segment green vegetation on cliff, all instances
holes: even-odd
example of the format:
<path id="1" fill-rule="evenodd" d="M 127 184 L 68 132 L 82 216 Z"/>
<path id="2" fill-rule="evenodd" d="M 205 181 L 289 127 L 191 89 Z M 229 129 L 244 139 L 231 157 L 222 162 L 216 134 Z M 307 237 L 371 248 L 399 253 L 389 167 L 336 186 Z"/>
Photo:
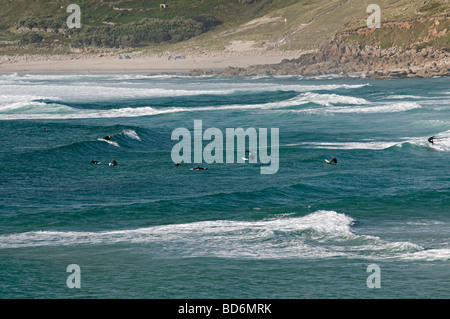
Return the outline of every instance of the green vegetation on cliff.
<path id="1" fill-rule="evenodd" d="M 184 48 L 223 50 L 232 40 L 253 41 L 256 47 L 268 50 L 274 49 L 287 50 L 318 49 L 324 42 L 337 37 L 342 41 L 363 46 L 369 45 L 384 48 L 392 47 L 403 48 L 420 48 L 431 46 L 446 50 L 450 50 L 449 27 L 450 3 L 446 0 L 376 0 L 381 9 L 381 28 L 368 29 L 366 20 L 369 15 L 367 8 L 372 0 L 168 0 L 81 0 L 77 1 L 57 0 L 0 0 L 0 54 L 12 54 L 32 52 L 65 52 L 71 47 L 124 48 L 155 47 L 159 45 L 170 46 L 175 49 Z M 69 29 L 65 23 L 70 14 L 66 10 L 70 3 L 77 3 L 81 9 L 81 29 Z M 161 8 L 160 4 L 167 4 L 167 8 Z"/>

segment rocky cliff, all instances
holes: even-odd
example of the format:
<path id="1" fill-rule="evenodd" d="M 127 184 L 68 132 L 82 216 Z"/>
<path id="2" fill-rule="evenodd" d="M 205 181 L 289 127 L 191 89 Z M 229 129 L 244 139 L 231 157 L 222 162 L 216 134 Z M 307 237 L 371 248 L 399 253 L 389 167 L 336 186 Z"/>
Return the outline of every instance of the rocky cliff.
<path id="1" fill-rule="evenodd" d="M 388 78 L 401 77 L 421 77 L 444 76 L 450 75 L 450 56 L 449 52 L 428 47 L 420 50 L 413 49 L 407 50 L 400 50 L 396 48 L 382 49 L 378 47 L 369 47 L 361 48 L 340 43 L 332 42 L 323 46 L 314 53 L 303 54 L 298 58 L 290 60 L 283 60 L 280 64 L 270 65 L 255 65 L 246 69 L 229 67 L 222 71 L 216 73 L 223 76 L 277 75 L 295 75 L 310 76 L 330 74 L 355 75 L 364 75 L 368 77 Z M 192 74 L 213 74 L 213 71 L 193 71 Z"/>
<path id="2" fill-rule="evenodd" d="M 362 75 L 375 78 L 416 77 L 450 76 L 450 61 L 448 23 L 448 17 L 438 17 L 440 18 L 417 19 L 413 21 L 385 23 L 381 29 L 360 28 L 336 34 L 332 39 L 313 52 L 304 53 L 296 59 L 286 60 L 274 65 L 256 65 L 245 69 L 230 67 L 220 72 L 204 71 L 195 71 L 191 74 L 218 74 L 225 76 L 274 75 L 293 75 L 312 76 L 329 74 L 354 75 Z"/>

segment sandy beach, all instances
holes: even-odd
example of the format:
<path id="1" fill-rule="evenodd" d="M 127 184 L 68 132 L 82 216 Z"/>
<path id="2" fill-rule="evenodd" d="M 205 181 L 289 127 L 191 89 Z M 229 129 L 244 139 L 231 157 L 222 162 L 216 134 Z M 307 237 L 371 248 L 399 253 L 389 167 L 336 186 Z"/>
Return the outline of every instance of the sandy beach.
<path id="1" fill-rule="evenodd" d="M 201 70 L 219 70 L 228 67 L 239 67 L 244 68 L 252 65 L 267 64 L 275 64 L 280 62 L 284 59 L 298 58 L 299 54 L 292 53 L 282 53 L 271 55 L 229 55 L 225 54 L 221 55 L 187 56 L 180 55 L 148 56 L 136 56 L 124 54 L 104 55 L 86 55 L 52 56 L 25 56 L 3 57 L 0 61 L 0 73 L 4 74 L 11 73 L 183 73 L 194 69 Z"/>

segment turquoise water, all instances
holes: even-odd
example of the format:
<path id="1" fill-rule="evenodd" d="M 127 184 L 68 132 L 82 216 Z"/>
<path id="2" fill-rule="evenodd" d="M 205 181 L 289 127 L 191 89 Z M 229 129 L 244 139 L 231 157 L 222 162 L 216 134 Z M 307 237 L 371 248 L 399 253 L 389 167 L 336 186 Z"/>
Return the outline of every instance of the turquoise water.
<path id="1" fill-rule="evenodd" d="M 449 298 L 450 220 L 450 94 L 448 78 L 379 80 L 331 77 L 257 77 L 235 78 L 127 75 L 12 75 L 0 75 L 0 298 Z M 198 163 L 185 163 L 175 168 L 170 151 L 179 142 L 170 138 L 176 128 L 194 129 L 194 120 L 202 120 L 203 129 L 216 128 L 225 133 L 227 128 L 279 128 L 279 138 L 279 153 L 279 170 L 274 174 L 261 174 L 262 163 L 202 163 L 208 170 L 198 171 L 190 170 Z M 65 270 L 72 264 L 79 265 L 81 288 L 68 288 L 66 281 L 70 273 Z M 380 288 L 369 288 L 367 267 L 373 264 L 379 265 Z M 326 165 L 324 159 L 338 158 L 338 165 Z M 433 146 L 426 141 L 433 134 L 437 140 Z M 110 134 L 114 144 L 100 140 Z M 108 165 L 114 157 L 119 164 L 115 168 Z M 262 149 L 251 149 L 257 155 Z"/>

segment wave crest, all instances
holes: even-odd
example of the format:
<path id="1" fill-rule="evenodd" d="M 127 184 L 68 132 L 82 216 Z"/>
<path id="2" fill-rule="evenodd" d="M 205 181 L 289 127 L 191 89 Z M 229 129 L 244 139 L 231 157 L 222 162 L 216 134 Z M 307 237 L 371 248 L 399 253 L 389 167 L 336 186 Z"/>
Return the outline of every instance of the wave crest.
<path id="1" fill-rule="evenodd" d="M 192 257 L 207 256 L 211 257 L 230 258 L 274 259 L 285 258 L 327 258 L 332 257 L 355 258 L 411 258 L 415 256 L 422 258 L 423 247 L 407 242 L 388 242 L 374 236 L 355 234 L 352 229 L 355 221 L 350 217 L 341 213 L 320 210 L 301 217 L 284 216 L 256 221 L 242 221 L 226 220 L 204 221 L 182 224 L 163 225 L 127 230 L 119 230 L 96 232 L 54 231 L 37 231 L 0 236 L 0 248 L 12 248 L 48 246 L 95 245 L 111 245 L 121 243 L 140 244 L 149 245 L 155 253 Z"/>

